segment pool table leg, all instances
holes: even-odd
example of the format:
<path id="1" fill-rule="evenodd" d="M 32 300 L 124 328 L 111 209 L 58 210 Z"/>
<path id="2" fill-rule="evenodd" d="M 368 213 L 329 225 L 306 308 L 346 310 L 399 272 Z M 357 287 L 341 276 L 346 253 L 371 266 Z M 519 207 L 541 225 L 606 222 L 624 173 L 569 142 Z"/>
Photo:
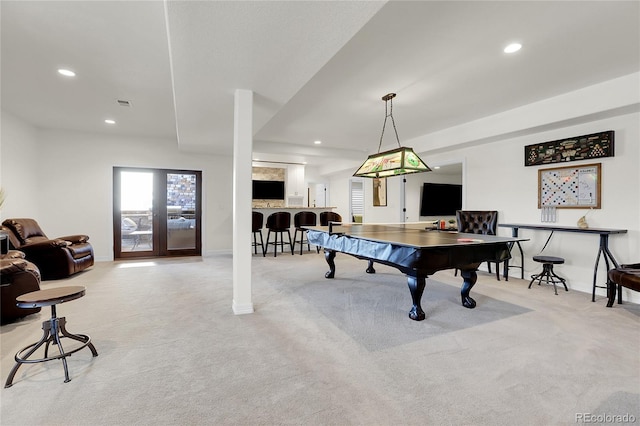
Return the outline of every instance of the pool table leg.
<path id="1" fill-rule="evenodd" d="M 334 250 L 330 250 L 325 248 L 324 251 L 325 255 L 325 259 L 327 262 L 330 268 L 330 270 L 325 274 L 325 278 L 334 278 L 335 274 L 335 264 L 334 260 L 336 256 L 336 252 Z"/>
<path id="2" fill-rule="evenodd" d="M 470 290 L 475 284 L 477 280 L 477 272 L 474 270 L 462 270 L 461 275 L 463 278 L 463 284 L 461 289 L 461 293 L 462 305 L 466 307 L 471 309 L 475 308 L 476 304 L 475 300 L 469 296 Z"/>
<path id="3" fill-rule="evenodd" d="M 376 273 L 376 272 L 373 265 L 375 263 L 371 260 L 368 260 L 368 266 L 366 270 L 366 273 L 372 274 Z"/>
<path id="4" fill-rule="evenodd" d="M 409 312 L 409 317 L 416 321 L 420 321 L 424 320 L 426 316 L 425 313 L 421 307 L 421 300 L 425 287 L 426 280 L 426 276 L 412 276 L 408 275 L 407 280 L 413 302 L 413 306 Z"/>

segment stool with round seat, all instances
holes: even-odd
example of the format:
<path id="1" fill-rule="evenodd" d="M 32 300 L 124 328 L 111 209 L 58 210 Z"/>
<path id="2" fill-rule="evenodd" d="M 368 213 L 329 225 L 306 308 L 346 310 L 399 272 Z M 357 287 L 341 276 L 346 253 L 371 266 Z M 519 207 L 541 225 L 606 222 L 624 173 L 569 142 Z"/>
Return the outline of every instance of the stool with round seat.
<path id="1" fill-rule="evenodd" d="M 65 375 L 65 383 L 70 381 L 66 359 L 70 355 L 86 347 L 90 349 L 95 358 L 98 354 L 88 335 L 69 333 L 66 329 L 66 321 L 65 317 L 58 318 L 56 312 L 56 305 L 77 299 L 85 295 L 85 286 L 68 286 L 35 291 L 16 297 L 17 306 L 21 308 L 30 308 L 51 306 L 51 318 L 43 322 L 42 327 L 44 333 L 42 338 L 37 342 L 29 345 L 18 351 L 15 356 L 16 363 L 12 369 L 5 384 L 5 388 L 11 387 L 15 375 L 22 364 L 38 363 L 58 359 L 62 359 Z M 81 342 L 81 345 L 65 352 L 61 341 L 62 337 Z M 27 359 L 43 345 L 45 345 L 43 358 Z M 53 342 L 58 348 L 59 354 L 49 356 L 49 346 Z"/>
<path id="2" fill-rule="evenodd" d="M 568 291 L 565 279 L 557 275 L 553 270 L 553 264 L 562 264 L 566 261 L 562 258 L 553 256 L 546 256 L 539 255 L 533 256 L 533 260 L 543 264 L 543 271 L 539 274 L 531 275 L 531 281 L 528 288 L 531 288 L 532 283 L 536 280 L 538 280 L 538 285 L 541 285 L 543 278 L 547 284 L 552 283 L 554 287 L 555 294 L 558 295 L 556 283 L 562 283 L 566 291 Z"/>
<path id="3" fill-rule="evenodd" d="M 265 249 L 261 230 L 263 226 L 263 219 L 264 215 L 260 212 L 252 211 L 252 223 L 253 241 L 252 245 L 254 248 L 254 254 L 258 254 L 257 250 L 257 246 L 260 246 L 264 258 L 265 254 Z M 260 242 L 257 241 L 257 236 L 259 236 Z"/>
<path id="4" fill-rule="evenodd" d="M 310 245 L 308 241 L 304 238 L 306 230 L 304 227 L 307 226 L 315 226 L 317 223 L 317 219 L 316 213 L 309 211 L 304 211 L 294 214 L 294 224 L 295 228 L 293 244 L 295 251 L 295 246 L 297 239 L 298 232 L 300 232 L 300 255 L 302 255 L 304 242 L 306 242 L 308 247 L 308 251 L 310 251 Z"/>
<path id="5" fill-rule="evenodd" d="M 335 212 L 329 211 L 324 211 L 319 214 L 320 226 L 329 226 L 330 221 L 331 222 L 336 222 L 341 223 L 342 219 L 341 215 Z M 316 246 L 318 254 L 320 250 L 320 246 Z"/>
<path id="6" fill-rule="evenodd" d="M 277 257 L 277 246 L 280 244 L 281 248 L 281 252 L 284 252 L 284 240 L 283 236 L 285 231 L 288 236 L 288 243 L 292 256 L 294 253 L 293 244 L 290 233 L 291 216 L 289 212 L 282 211 L 273 213 L 267 217 L 266 227 L 268 230 L 264 251 L 265 255 L 268 250 L 269 245 L 274 245 L 274 257 Z M 274 242 L 270 242 L 270 236 L 273 231 L 275 240 Z M 280 243 L 278 241 L 278 234 L 280 234 Z"/>

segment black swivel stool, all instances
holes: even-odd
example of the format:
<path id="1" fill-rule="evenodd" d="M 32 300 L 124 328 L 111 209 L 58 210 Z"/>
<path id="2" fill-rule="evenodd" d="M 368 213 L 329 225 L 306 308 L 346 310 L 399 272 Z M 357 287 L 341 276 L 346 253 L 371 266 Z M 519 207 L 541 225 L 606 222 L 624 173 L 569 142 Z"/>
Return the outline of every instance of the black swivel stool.
<path id="1" fill-rule="evenodd" d="M 547 284 L 552 283 L 554 287 L 555 294 L 558 295 L 556 284 L 561 282 L 567 292 L 568 290 L 565 279 L 557 275 L 553 270 L 553 264 L 562 264 L 566 261 L 563 258 L 551 256 L 544 256 L 539 255 L 533 256 L 533 260 L 543 264 L 543 271 L 539 274 L 531 275 L 532 280 L 527 288 L 531 288 L 532 283 L 537 279 L 539 286 L 544 278 Z"/>
<path id="2" fill-rule="evenodd" d="M 302 227 L 307 226 L 315 226 L 317 223 L 317 217 L 315 213 L 310 211 L 304 211 L 294 214 L 294 224 L 295 228 L 293 244 L 295 251 L 295 246 L 297 239 L 298 232 L 300 232 L 300 254 L 302 256 L 303 246 L 306 241 L 308 247 L 308 251 L 310 251 L 310 245 L 308 241 L 304 239 L 304 237 L 306 230 Z"/>
<path id="3" fill-rule="evenodd" d="M 330 222 L 336 222 L 341 223 L 342 219 L 341 215 L 335 212 L 329 211 L 325 211 L 320 213 L 319 218 L 320 222 L 320 226 L 328 226 Z M 317 245 L 317 251 L 319 254 L 320 249 L 319 245 L 318 247 Z"/>
<path id="4" fill-rule="evenodd" d="M 289 241 L 288 242 L 292 255 L 294 254 L 290 231 L 291 216 L 289 212 L 276 212 L 268 216 L 266 224 L 266 228 L 268 229 L 267 239 L 264 251 L 265 255 L 268 250 L 269 245 L 274 245 L 274 257 L 277 257 L 277 247 L 279 243 L 281 247 L 281 252 L 284 252 L 284 243 L 283 236 L 285 231 L 287 233 Z M 274 242 L 270 242 L 270 237 L 272 232 L 275 234 Z M 278 234 L 280 234 L 280 242 L 278 242 Z"/>
<path id="5" fill-rule="evenodd" d="M 320 225 L 323 226 L 328 226 L 329 222 L 342 222 L 342 217 L 338 213 L 329 211 L 325 211 L 320 213 Z"/>
<path id="6" fill-rule="evenodd" d="M 257 246 L 260 246 L 264 258 L 265 254 L 265 251 L 262 234 L 261 230 L 263 226 L 263 213 L 252 211 L 252 223 L 253 241 L 252 245 L 254 248 L 254 254 L 257 254 Z M 259 236 L 260 241 L 258 244 L 257 237 Z"/>
<path id="7" fill-rule="evenodd" d="M 56 305 L 62 303 L 77 299 L 85 295 L 85 286 L 68 286 L 35 291 L 16 297 L 17 306 L 21 308 L 30 308 L 51 306 L 51 318 L 43 322 L 42 327 L 44 333 L 42 338 L 37 342 L 27 346 L 16 353 L 15 358 L 16 363 L 12 369 L 5 384 L 5 388 L 11 387 L 15 375 L 22 364 L 37 363 L 58 359 L 62 359 L 65 375 L 65 383 L 70 381 L 66 359 L 70 355 L 86 347 L 90 349 L 95 358 L 98 354 L 88 335 L 69 333 L 66 329 L 66 321 L 65 317 L 58 318 L 56 314 Z M 61 338 L 68 338 L 83 343 L 78 347 L 65 352 L 61 342 Z M 43 345 L 45 345 L 44 358 L 34 359 L 27 359 Z M 53 342 L 58 348 L 59 354 L 48 356 L 49 346 Z"/>

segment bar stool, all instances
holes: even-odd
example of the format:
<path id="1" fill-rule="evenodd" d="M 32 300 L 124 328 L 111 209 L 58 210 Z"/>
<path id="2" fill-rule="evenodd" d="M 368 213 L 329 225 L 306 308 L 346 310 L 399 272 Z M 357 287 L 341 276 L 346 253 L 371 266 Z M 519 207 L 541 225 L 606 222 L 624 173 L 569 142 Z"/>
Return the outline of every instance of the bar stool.
<path id="1" fill-rule="evenodd" d="M 252 211 L 252 223 L 253 241 L 252 245 L 254 248 L 254 254 L 257 254 L 257 246 L 260 245 L 261 247 L 261 251 L 264 258 L 265 252 L 262 234 L 261 230 L 263 226 L 263 213 Z M 260 243 L 257 242 L 257 237 L 259 235 Z"/>
<path id="2" fill-rule="evenodd" d="M 42 327 L 44 333 L 42 338 L 37 342 L 29 345 L 18 351 L 15 356 L 16 363 L 12 369 L 5 384 L 5 388 L 11 387 L 15 375 L 22 364 L 37 363 L 58 359 L 62 360 L 65 376 L 65 383 L 70 381 L 66 359 L 70 355 L 86 347 L 90 349 L 94 357 L 99 356 L 88 335 L 69 333 L 66 329 L 66 321 L 65 317 L 58 318 L 56 312 L 56 305 L 62 303 L 77 299 L 85 295 L 85 286 L 68 286 L 35 291 L 16 297 L 17 306 L 21 308 L 30 308 L 51 306 L 51 318 L 43 322 Z M 80 346 L 68 351 L 63 350 L 61 338 L 66 338 L 82 342 Z M 34 359 L 27 359 L 44 344 L 44 358 Z M 52 342 L 58 346 L 59 355 L 48 356 L 49 346 Z"/>
<path id="3" fill-rule="evenodd" d="M 342 222 L 342 217 L 338 213 L 329 211 L 325 211 L 320 213 L 320 225 L 323 226 L 328 226 L 329 221 L 330 222 Z"/>
<path id="4" fill-rule="evenodd" d="M 324 211 L 326 212 L 321 212 L 319 216 L 320 222 L 320 226 L 328 226 L 330 221 L 331 222 L 342 222 L 342 217 L 338 213 L 329 211 Z M 317 252 L 319 253 L 320 249 L 319 245 L 317 248 Z"/>
<path id="5" fill-rule="evenodd" d="M 285 231 L 288 236 L 292 256 L 294 253 L 293 246 L 290 234 L 290 229 L 291 216 L 289 212 L 275 212 L 268 216 L 266 224 L 266 228 L 268 229 L 267 241 L 264 250 L 265 256 L 270 244 L 274 246 L 274 257 L 277 257 L 278 234 L 280 234 L 280 240 L 281 252 L 284 252 L 284 244 L 283 235 Z M 275 238 L 274 242 L 270 242 L 270 236 L 272 232 L 274 232 Z"/>
<path id="6" fill-rule="evenodd" d="M 300 255 L 302 255 L 303 245 L 306 241 L 308 246 L 308 251 L 310 251 L 310 245 L 308 241 L 304 239 L 304 234 L 307 230 L 301 227 L 306 226 L 315 226 L 317 222 L 317 217 L 315 213 L 310 211 L 302 211 L 304 212 L 299 212 L 294 215 L 294 225 L 295 227 L 293 245 L 295 251 L 295 246 L 297 239 L 297 235 L 299 231 L 301 235 L 300 240 Z"/>
<path id="7" fill-rule="evenodd" d="M 553 264 L 562 264 L 566 261 L 563 258 L 551 256 L 544 256 L 539 255 L 533 256 L 533 260 L 543 264 L 543 271 L 539 274 L 531 275 L 532 280 L 527 288 L 531 288 L 532 283 L 536 280 L 538 280 L 538 285 L 540 285 L 544 277 L 546 284 L 553 283 L 555 294 L 558 295 L 557 290 L 556 283 L 562 283 L 566 291 L 568 291 L 565 279 L 557 275 L 553 270 Z"/>

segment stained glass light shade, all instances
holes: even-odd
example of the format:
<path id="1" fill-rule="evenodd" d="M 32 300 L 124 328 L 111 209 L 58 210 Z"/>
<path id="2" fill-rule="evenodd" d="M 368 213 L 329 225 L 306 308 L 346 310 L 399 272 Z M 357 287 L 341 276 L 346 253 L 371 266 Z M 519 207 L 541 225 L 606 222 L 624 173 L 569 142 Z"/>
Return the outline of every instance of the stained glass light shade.
<path id="1" fill-rule="evenodd" d="M 401 147 L 392 150 L 370 155 L 353 176 L 357 177 L 378 178 L 396 176 L 414 173 L 427 172 L 431 170 L 410 147 Z"/>

